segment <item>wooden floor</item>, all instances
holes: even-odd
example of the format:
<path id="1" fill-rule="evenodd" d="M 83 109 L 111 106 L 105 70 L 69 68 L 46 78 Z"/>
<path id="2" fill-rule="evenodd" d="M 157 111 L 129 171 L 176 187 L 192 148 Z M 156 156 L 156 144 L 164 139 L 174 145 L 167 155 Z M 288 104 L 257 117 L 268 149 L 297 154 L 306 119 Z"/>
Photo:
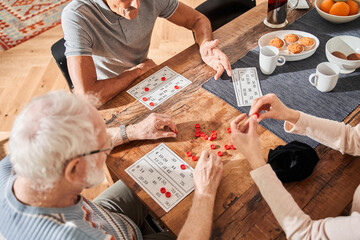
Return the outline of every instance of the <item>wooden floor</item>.
<path id="1" fill-rule="evenodd" d="M 38 96 L 53 90 L 64 89 L 68 90 L 66 82 L 60 71 L 57 67 L 50 52 L 51 45 L 64 36 L 60 25 L 43 33 L 38 36 L 0 54 L 0 141 L 6 139 L 16 116 L 33 97 Z M 191 31 L 177 26 L 163 19 L 158 19 L 155 26 L 149 53 L 149 58 L 153 59 L 157 64 L 161 63 L 195 43 Z M 108 186 L 106 182 L 98 189 L 89 191 L 85 194 L 91 199 Z M 182 0 L 182 2 L 192 7 L 196 7 L 205 0 Z M 256 2 L 259 4 L 265 0 Z"/>

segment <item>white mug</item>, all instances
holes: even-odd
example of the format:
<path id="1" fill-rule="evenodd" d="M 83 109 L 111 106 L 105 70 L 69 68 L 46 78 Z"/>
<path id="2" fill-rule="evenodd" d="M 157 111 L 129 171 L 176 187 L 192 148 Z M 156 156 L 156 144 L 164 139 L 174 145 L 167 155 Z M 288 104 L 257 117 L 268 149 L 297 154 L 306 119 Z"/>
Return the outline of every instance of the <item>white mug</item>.
<path id="1" fill-rule="evenodd" d="M 259 61 L 260 69 L 263 74 L 268 75 L 272 74 L 277 66 L 281 66 L 285 64 L 286 60 L 284 56 L 279 56 L 279 51 L 276 47 L 272 46 L 265 46 L 260 49 L 259 57 Z"/>
<path id="2" fill-rule="evenodd" d="M 316 69 L 316 73 L 311 74 L 309 77 L 309 82 L 319 90 L 319 91 L 324 92 L 328 92 L 334 89 L 338 81 L 340 70 L 339 66 L 336 64 L 328 62 L 323 62 L 318 65 Z"/>

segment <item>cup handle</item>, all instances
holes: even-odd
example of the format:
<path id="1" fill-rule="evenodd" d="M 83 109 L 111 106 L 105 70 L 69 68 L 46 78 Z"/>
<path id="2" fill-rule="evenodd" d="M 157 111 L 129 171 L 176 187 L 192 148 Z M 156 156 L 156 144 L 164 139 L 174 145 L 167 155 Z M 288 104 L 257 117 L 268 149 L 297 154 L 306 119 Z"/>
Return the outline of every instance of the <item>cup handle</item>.
<path id="1" fill-rule="evenodd" d="M 318 78 L 316 74 L 314 73 L 309 76 L 309 81 L 312 85 L 316 87 L 317 85 L 317 80 Z"/>
<path id="2" fill-rule="evenodd" d="M 277 60 L 277 66 L 281 66 L 285 64 L 286 62 L 286 58 L 283 56 L 279 56 Z"/>

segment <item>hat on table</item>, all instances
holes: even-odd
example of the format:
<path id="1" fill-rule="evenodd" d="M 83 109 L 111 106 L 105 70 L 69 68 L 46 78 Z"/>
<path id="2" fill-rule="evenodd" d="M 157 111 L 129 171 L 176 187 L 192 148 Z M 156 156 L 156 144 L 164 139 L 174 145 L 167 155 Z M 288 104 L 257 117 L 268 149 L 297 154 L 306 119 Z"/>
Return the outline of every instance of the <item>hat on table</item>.
<path id="1" fill-rule="evenodd" d="M 311 175 L 319 159 L 314 149 L 307 144 L 296 141 L 292 141 L 286 145 L 279 146 L 273 150 L 270 150 L 268 156 L 268 162 L 271 166 L 279 179 L 284 183 L 287 183 L 302 180 Z"/>

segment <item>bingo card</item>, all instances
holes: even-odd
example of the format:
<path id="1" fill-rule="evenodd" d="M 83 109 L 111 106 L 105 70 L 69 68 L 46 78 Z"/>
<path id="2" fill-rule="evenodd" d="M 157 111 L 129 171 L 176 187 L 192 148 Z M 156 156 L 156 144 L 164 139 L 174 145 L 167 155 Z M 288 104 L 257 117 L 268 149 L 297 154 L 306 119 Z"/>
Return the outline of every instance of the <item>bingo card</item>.
<path id="1" fill-rule="evenodd" d="M 232 70 L 232 75 L 233 73 L 232 79 L 238 106 L 240 107 L 245 106 L 251 106 L 254 99 L 255 99 L 263 95 L 261 90 L 259 81 L 256 68 L 254 67 L 250 67 L 252 68 L 237 68 Z"/>
<path id="2" fill-rule="evenodd" d="M 148 194 L 167 212 L 168 212 L 190 193 L 194 190 L 193 173 L 193 168 L 190 166 L 171 150 L 163 143 L 161 144 L 148 153 L 125 170 L 142 189 Z"/>
<path id="3" fill-rule="evenodd" d="M 166 66 L 165 67 L 156 72 L 133 87 L 128 90 L 127 92 L 151 110 L 152 110 L 180 91 L 192 82 Z"/>

